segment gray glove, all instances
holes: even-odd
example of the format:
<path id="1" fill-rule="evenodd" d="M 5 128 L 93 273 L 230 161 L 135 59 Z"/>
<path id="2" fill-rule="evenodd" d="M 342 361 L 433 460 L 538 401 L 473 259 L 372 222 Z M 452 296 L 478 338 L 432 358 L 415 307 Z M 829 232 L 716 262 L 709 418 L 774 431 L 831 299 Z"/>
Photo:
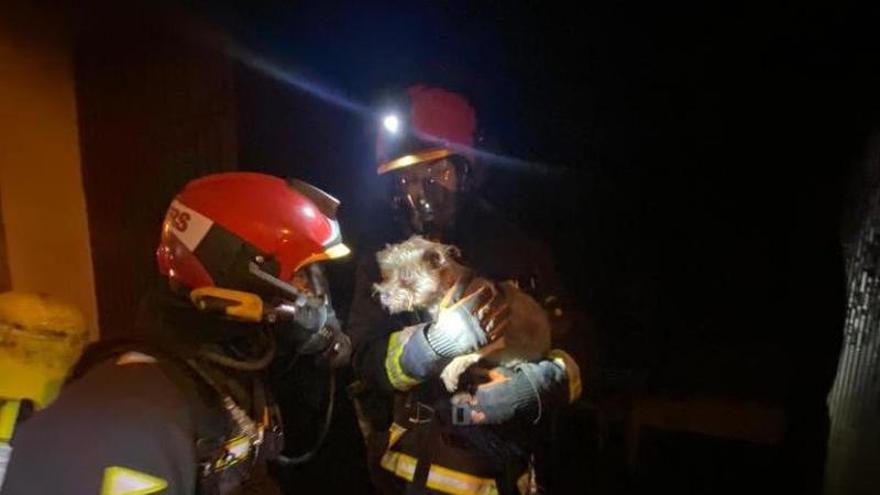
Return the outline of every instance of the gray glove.
<path id="1" fill-rule="evenodd" d="M 350 360 L 352 348 L 351 342 L 348 336 L 342 331 L 341 324 L 333 313 L 328 320 L 326 325 L 322 330 L 330 333 L 329 341 L 325 349 L 316 356 L 316 364 L 322 367 L 333 368 L 339 368 L 348 365 Z"/>
<path id="2" fill-rule="evenodd" d="M 476 369 L 475 372 L 481 372 L 488 381 L 477 387 L 473 394 L 465 392 L 455 394 L 451 399 L 454 424 L 464 425 L 479 424 L 502 424 L 514 418 L 518 418 L 537 423 L 545 412 L 545 408 L 553 408 L 568 400 L 568 375 L 565 366 L 549 359 L 534 363 L 522 363 L 513 369 L 498 367 L 491 370 Z"/>
<path id="3" fill-rule="evenodd" d="M 509 309 L 503 300 L 503 296 L 488 282 L 481 280 L 478 285 L 472 284 L 464 291 L 460 282 L 449 291 L 441 304 L 436 321 L 416 328 L 406 344 L 402 353 L 400 363 L 406 373 L 416 379 L 423 380 L 437 375 L 453 357 L 476 351 L 501 335 L 507 323 Z M 469 294 L 456 302 L 450 303 L 457 293 L 463 292 Z"/>

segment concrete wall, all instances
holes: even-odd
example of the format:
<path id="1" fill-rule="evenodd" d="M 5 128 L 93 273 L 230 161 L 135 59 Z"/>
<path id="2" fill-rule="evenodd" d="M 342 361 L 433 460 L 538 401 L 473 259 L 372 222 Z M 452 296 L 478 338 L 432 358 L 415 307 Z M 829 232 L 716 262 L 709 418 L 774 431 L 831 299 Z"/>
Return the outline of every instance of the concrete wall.
<path id="1" fill-rule="evenodd" d="M 0 4 L 0 203 L 6 240 L 6 254 L 11 285 L 16 290 L 45 292 L 77 304 L 87 317 L 93 337 L 98 335 L 95 292 L 89 238 L 88 221 L 81 173 L 72 49 L 65 16 L 47 9 Z"/>

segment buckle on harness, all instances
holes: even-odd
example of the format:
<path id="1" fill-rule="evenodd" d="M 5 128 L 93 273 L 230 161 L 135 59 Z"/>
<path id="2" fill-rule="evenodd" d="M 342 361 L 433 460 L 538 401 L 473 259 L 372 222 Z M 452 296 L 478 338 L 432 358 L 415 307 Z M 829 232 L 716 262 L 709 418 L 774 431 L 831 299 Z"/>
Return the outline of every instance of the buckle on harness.
<path id="1" fill-rule="evenodd" d="M 435 409 L 419 401 L 415 401 L 414 415 L 411 413 L 408 419 L 412 424 L 424 424 L 429 423 L 433 420 L 435 413 Z M 412 405 L 409 410 L 412 412 Z"/>

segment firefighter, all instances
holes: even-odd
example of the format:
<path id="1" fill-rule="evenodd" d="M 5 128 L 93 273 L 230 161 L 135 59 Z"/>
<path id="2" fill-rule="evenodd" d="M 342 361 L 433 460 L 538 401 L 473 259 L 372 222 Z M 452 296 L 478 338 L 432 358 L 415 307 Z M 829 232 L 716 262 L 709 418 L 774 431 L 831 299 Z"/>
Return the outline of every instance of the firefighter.
<path id="1" fill-rule="evenodd" d="M 543 361 L 523 364 L 514 368 L 476 369 L 473 375 L 482 376 L 479 386 L 455 395 L 448 393 L 436 377 L 454 355 L 472 351 L 466 343 L 485 340 L 480 334 L 503 323 L 494 319 L 503 303 L 492 299 L 470 299 L 474 304 L 454 306 L 456 314 L 441 314 L 434 323 L 416 312 L 388 316 L 372 293 L 379 276 L 375 255 L 385 244 L 396 243 L 416 233 L 460 248 L 465 264 L 489 279 L 513 281 L 544 304 L 555 321 L 561 315 L 551 259 L 542 245 L 525 236 L 472 191 L 472 178 L 477 164 L 473 147 L 476 133 L 475 111 L 462 96 L 439 88 L 416 86 L 409 88 L 404 102 L 397 102 L 396 113 L 381 117 L 378 144 L 378 173 L 387 183 L 390 206 L 375 216 L 366 239 L 362 241 L 348 329 L 354 348 L 353 362 L 358 379 L 350 388 L 366 441 L 372 481 L 384 493 L 526 493 L 537 489 L 533 466 L 535 448 L 542 425 L 556 407 L 575 401 L 581 392 L 579 367 L 567 353 L 555 349 Z"/>
<path id="2" fill-rule="evenodd" d="M 252 173 L 225 173 L 207 176 L 188 183 L 172 201 L 164 221 L 156 254 L 162 283 L 142 300 L 130 340 L 98 344 L 88 349 L 54 404 L 18 425 L 3 495 L 78 494 L 187 494 L 281 493 L 268 475 L 267 462 L 280 457 L 283 441 L 282 423 L 265 382 L 274 371 L 284 369 L 295 359 L 308 355 L 330 368 L 346 364 L 351 346 L 339 327 L 318 262 L 348 255 L 334 214 L 339 202 L 322 191 L 303 182 Z"/>

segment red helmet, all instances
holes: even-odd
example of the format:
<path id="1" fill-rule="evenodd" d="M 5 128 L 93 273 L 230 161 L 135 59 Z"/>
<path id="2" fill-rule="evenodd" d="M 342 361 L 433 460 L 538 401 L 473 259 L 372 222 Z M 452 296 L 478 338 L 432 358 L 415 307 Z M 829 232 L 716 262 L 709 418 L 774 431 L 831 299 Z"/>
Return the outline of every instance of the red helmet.
<path id="1" fill-rule="evenodd" d="M 455 93 L 443 89 L 416 85 L 406 91 L 407 98 L 403 105 L 406 109 L 383 115 L 382 126 L 377 139 L 378 175 L 384 173 L 418 164 L 430 162 L 451 156 L 462 156 L 471 160 L 470 151 L 473 147 L 476 130 L 476 115 L 474 110 L 465 98 Z"/>
<path id="2" fill-rule="evenodd" d="M 343 243 L 335 215 L 339 201 L 316 187 L 296 180 L 288 182 L 276 177 L 257 173 L 236 172 L 210 175 L 189 182 L 171 203 L 165 218 L 156 255 L 160 272 L 175 284 L 191 291 L 210 288 L 241 294 L 255 295 L 262 299 L 294 287 L 288 283 L 299 269 L 313 262 L 342 257 L 351 252 Z M 239 315 L 251 319 L 260 319 L 255 315 Z"/>

